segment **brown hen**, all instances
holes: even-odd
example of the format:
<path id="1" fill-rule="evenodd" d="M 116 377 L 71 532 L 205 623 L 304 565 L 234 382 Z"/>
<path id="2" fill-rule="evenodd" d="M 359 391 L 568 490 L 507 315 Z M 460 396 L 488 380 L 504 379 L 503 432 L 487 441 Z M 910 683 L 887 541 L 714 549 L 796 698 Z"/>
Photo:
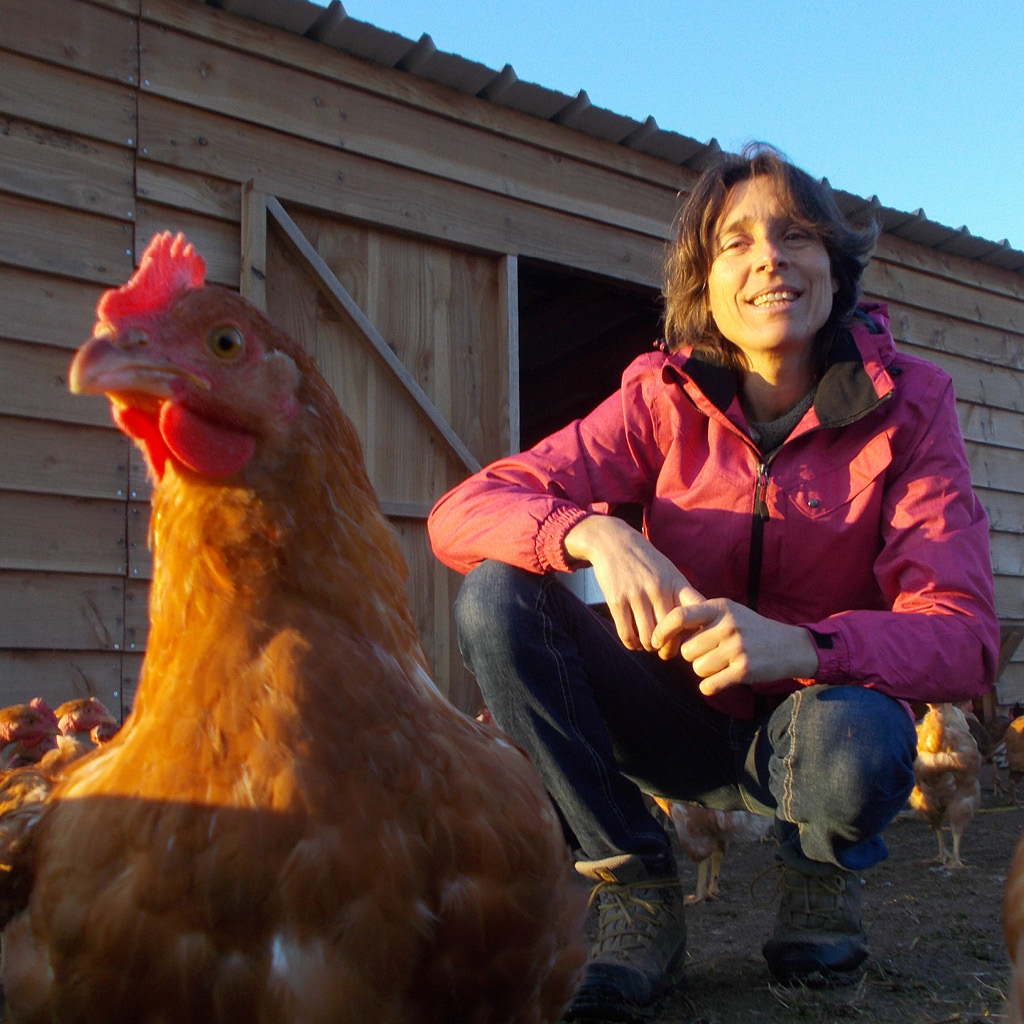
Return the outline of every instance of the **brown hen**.
<path id="1" fill-rule="evenodd" d="M 933 829 L 937 837 L 938 853 L 934 862 L 950 870 L 966 867 L 960 856 L 962 838 L 980 803 L 981 790 L 979 780 L 982 758 L 963 712 L 950 703 L 928 705 L 929 709 L 917 726 L 917 754 L 914 765 L 915 786 L 910 795 L 910 805 Z M 952 850 L 947 849 L 942 828 L 947 820 L 952 834 Z"/>
<path id="2" fill-rule="evenodd" d="M 998 762 L 996 768 L 1005 767 L 1008 773 L 1007 782 L 1011 804 L 1017 804 L 1017 790 L 1020 782 L 1024 775 L 1024 716 L 1018 716 L 1009 722 L 1004 732 L 993 760 Z"/>
<path id="3" fill-rule="evenodd" d="M 54 1021 L 354 1024 L 497 1024 L 557 1021 L 574 990 L 584 961 L 581 893 L 571 885 L 568 851 L 547 795 L 525 756 L 449 705 L 428 677 L 406 595 L 406 568 L 365 473 L 357 436 L 310 357 L 238 295 L 203 283 L 204 263 L 179 234 L 153 240 L 129 284 L 102 297 L 94 336 L 75 354 L 72 390 L 110 395 L 116 420 L 144 449 L 155 481 L 151 527 L 154 561 L 148 650 L 133 710 L 116 736 L 67 773 L 47 803 L 31 837 L 33 884 L 27 908 L 8 925 L 3 980 L 15 1024 Z"/>

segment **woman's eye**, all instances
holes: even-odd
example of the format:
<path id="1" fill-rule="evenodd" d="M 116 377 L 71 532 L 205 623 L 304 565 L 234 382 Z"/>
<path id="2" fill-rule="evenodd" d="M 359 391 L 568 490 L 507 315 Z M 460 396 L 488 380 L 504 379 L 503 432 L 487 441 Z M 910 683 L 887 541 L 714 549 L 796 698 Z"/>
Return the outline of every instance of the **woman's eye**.
<path id="1" fill-rule="evenodd" d="M 242 333 L 236 328 L 232 326 L 220 326 L 213 329 L 208 336 L 207 343 L 212 353 L 218 358 L 224 361 L 233 361 L 241 355 L 244 349 L 244 339 Z"/>

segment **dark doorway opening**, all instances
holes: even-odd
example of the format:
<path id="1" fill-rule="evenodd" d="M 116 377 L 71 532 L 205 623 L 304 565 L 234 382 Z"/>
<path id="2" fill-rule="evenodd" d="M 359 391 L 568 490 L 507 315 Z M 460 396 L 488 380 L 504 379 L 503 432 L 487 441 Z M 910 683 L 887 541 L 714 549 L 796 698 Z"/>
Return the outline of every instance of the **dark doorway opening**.
<path id="1" fill-rule="evenodd" d="M 662 304 L 659 290 L 611 279 L 585 275 L 561 267 L 520 258 L 518 271 L 520 363 L 519 367 L 521 448 L 528 448 L 548 434 L 590 411 L 618 388 L 623 369 L 638 355 L 650 349 L 661 336 Z"/>

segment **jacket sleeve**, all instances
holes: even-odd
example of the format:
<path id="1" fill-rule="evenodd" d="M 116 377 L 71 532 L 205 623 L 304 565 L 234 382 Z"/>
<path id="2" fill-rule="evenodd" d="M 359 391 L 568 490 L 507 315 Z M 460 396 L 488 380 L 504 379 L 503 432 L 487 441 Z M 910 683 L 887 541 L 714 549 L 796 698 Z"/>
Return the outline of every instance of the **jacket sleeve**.
<path id="1" fill-rule="evenodd" d="M 657 453 L 648 401 L 650 373 L 645 370 L 648 357 L 640 357 L 624 373 L 622 388 L 599 405 L 593 412 L 551 435 L 526 452 L 498 460 L 449 490 L 434 506 L 426 522 L 433 552 L 446 566 L 464 574 L 485 559 L 496 559 L 537 573 L 578 568 L 568 560 L 562 542 L 571 528 L 588 514 L 606 514 L 622 503 L 645 501 L 652 484 Z"/>
<path id="2" fill-rule="evenodd" d="M 914 419 L 916 427 L 911 440 L 891 467 L 885 495 L 881 547 L 875 561 L 875 574 L 890 611 L 850 610 L 806 626 L 820 654 L 816 682 L 866 684 L 901 699 L 934 702 L 968 699 L 986 692 L 993 684 L 999 653 L 999 626 L 995 609 L 987 517 L 972 489 L 969 467 L 957 417 L 952 385 L 947 376 L 937 371 Z"/>

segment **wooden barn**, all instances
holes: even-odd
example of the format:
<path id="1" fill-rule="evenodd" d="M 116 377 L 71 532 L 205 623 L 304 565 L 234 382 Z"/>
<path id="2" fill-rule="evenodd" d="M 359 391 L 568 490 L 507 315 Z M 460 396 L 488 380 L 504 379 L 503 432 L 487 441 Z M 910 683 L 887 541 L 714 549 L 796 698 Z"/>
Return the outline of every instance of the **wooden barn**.
<path id="1" fill-rule="evenodd" d="M 71 351 L 89 334 L 99 292 L 126 280 L 146 243 L 157 230 L 183 230 L 207 258 L 210 279 L 239 289 L 314 353 L 364 440 L 369 472 L 408 556 L 414 610 L 436 678 L 457 704 L 471 710 L 475 694 L 454 642 L 449 610 L 459 581 L 430 555 L 423 520 L 436 497 L 477 466 L 529 443 L 587 409 L 616 386 L 621 367 L 658 335 L 660 260 L 679 198 L 716 146 L 591 106 L 585 92 L 570 97 L 436 49 L 428 35 L 413 41 L 348 17 L 338 0 L 325 8 L 299 0 L 0 0 L 0 688 L 0 703 L 94 693 L 121 714 L 129 707 L 146 642 L 148 486 L 143 461 L 111 423 L 105 400 L 70 396 L 66 380 Z M 848 213 L 877 216 L 885 230 L 866 279 L 868 295 L 889 302 L 899 345 L 942 364 L 954 378 L 977 492 L 991 516 L 991 549 L 1005 639 L 998 702 L 1024 699 L 1024 484 L 1024 253 L 845 192 Z"/>

